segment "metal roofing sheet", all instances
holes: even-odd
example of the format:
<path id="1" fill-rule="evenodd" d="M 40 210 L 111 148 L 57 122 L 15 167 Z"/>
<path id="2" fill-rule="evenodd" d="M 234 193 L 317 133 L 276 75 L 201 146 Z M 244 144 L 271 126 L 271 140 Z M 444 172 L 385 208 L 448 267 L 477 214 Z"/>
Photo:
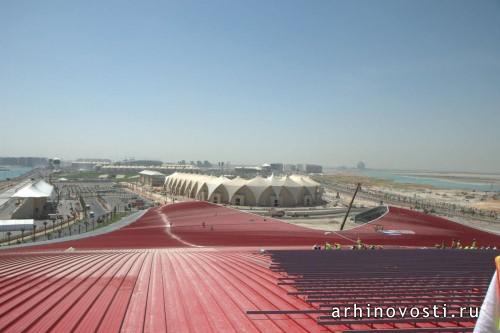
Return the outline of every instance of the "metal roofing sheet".
<path id="1" fill-rule="evenodd" d="M 267 254 L 257 253 L 255 246 L 297 246 L 330 240 L 352 245 L 355 235 L 361 235 L 368 240 L 391 244 L 394 236 L 376 232 L 371 223 L 341 233 L 326 235 L 320 231 L 309 230 L 278 221 L 203 202 L 188 202 L 151 209 L 136 221 L 118 230 L 89 238 L 22 249 L 18 248 L 0 252 L 0 332 L 90 332 L 325 332 L 336 326 L 325 321 L 325 327 L 316 323 L 317 308 L 292 294 L 297 291 L 296 287 L 279 284 L 283 277 L 280 264 L 272 263 Z M 389 213 L 375 222 L 387 227 L 413 229 L 415 233 L 398 236 L 400 240 L 420 245 L 435 241 L 434 234 L 439 238 L 474 235 L 481 241 L 498 242 L 498 236 L 485 233 L 445 220 L 410 211 L 390 208 Z M 308 260 L 310 271 L 305 271 L 309 276 L 327 274 L 352 276 L 357 272 L 380 274 L 378 267 L 398 267 L 398 260 L 393 263 L 385 251 L 371 251 L 367 270 L 343 250 L 329 254 L 334 261 L 320 261 L 333 267 L 318 267 Z M 390 321 L 378 326 L 355 323 L 349 324 L 354 329 L 368 330 L 392 325 Z M 288 278 L 300 273 L 300 260 L 287 268 Z M 340 269 L 338 258 L 351 258 L 343 263 L 345 270 Z M 421 322 L 419 327 L 437 328 L 428 322 Z M 406 322 L 397 327 L 415 328 Z M 339 276 L 328 276 L 335 284 Z M 472 258 L 475 251 L 468 251 L 467 257 Z M 59 251 L 70 247 L 74 248 L 70 252 Z M 425 275 L 425 260 L 420 260 Z M 322 252 L 317 252 L 313 256 L 322 256 Z M 478 287 L 483 288 L 482 279 Z M 416 290 L 417 296 L 423 294 Z"/>
<path id="2" fill-rule="evenodd" d="M 246 311 L 250 310 L 287 308 L 306 309 L 312 307 L 301 300 L 287 294 L 286 290 L 277 285 L 278 274 L 268 270 L 269 261 L 266 257 L 253 253 L 186 249 L 178 250 L 98 251 L 69 253 L 51 253 L 14 255 L 0 254 L 0 282 L 0 331 L 59 332 L 73 331 L 78 332 L 245 332 L 319 332 L 320 328 L 312 317 L 305 315 L 273 315 L 247 316 Z"/>
<path id="3" fill-rule="evenodd" d="M 304 246 L 311 247 L 315 244 L 338 243 L 345 245 L 354 245 L 359 237 L 363 242 L 370 245 L 417 246 L 433 247 L 443 241 L 447 244 L 451 243 L 452 239 L 459 240 L 466 246 L 475 238 L 478 246 L 500 246 L 500 236 L 473 228 L 441 218 L 405 209 L 390 207 L 388 213 L 377 220 L 349 230 L 328 232 L 301 227 L 271 218 L 261 216 L 206 202 L 190 201 L 150 209 L 137 221 L 122 228 L 105 234 L 77 240 L 39 246 L 44 249 L 64 249 L 71 246 L 78 249 L 147 248 L 204 246 L 248 246 L 259 247 L 282 246 Z M 396 233 L 386 233 L 392 230 Z"/>

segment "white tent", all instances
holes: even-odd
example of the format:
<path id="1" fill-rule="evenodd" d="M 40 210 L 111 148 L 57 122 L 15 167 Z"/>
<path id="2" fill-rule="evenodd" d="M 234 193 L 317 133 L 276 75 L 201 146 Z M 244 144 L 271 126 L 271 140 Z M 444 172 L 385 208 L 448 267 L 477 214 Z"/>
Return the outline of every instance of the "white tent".
<path id="1" fill-rule="evenodd" d="M 140 172 L 139 173 L 139 174 L 147 176 L 164 176 L 164 174 L 160 172 L 156 171 L 148 170 L 144 170 Z"/>
<path id="2" fill-rule="evenodd" d="M 43 180 L 40 180 L 36 182 L 25 186 L 16 192 L 12 197 L 15 198 L 44 198 L 51 197 L 53 193 L 54 187 Z"/>
<path id="3" fill-rule="evenodd" d="M 11 220 L 0 220 L 0 232 L 17 231 L 26 230 L 30 230 L 32 229 L 34 224 L 34 220 L 32 219 L 15 219 Z"/>
<path id="4" fill-rule="evenodd" d="M 177 172 L 166 177 L 164 185 L 166 190 L 177 195 L 182 195 L 197 199 L 213 201 L 216 192 L 218 197 L 215 201 L 223 203 L 245 202 L 251 205 L 259 204 L 264 205 L 273 205 L 277 203 L 284 206 L 309 205 L 318 202 L 321 198 L 317 195 L 320 184 L 305 176 L 295 175 L 279 177 L 274 175 L 267 178 L 259 176 L 249 180 L 238 177 L 231 179 L 221 176 L 219 177 L 208 175 L 184 173 Z M 234 199 L 236 194 L 238 194 L 238 200 Z"/>

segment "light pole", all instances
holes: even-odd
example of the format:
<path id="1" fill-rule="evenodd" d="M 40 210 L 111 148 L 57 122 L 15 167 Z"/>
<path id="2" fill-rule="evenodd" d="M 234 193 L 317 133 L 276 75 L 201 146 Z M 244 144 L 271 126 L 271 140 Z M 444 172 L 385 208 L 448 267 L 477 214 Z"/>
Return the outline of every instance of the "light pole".
<path id="1" fill-rule="evenodd" d="M 36 240 L 36 226 L 34 223 L 33 228 L 33 242 L 37 241 Z"/>
<path id="2" fill-rule="evenodd" d="M 47 221 L 45 221 L 43 222 L 44 226 L 44 231 L 45 237 L 47 240 Z"/>

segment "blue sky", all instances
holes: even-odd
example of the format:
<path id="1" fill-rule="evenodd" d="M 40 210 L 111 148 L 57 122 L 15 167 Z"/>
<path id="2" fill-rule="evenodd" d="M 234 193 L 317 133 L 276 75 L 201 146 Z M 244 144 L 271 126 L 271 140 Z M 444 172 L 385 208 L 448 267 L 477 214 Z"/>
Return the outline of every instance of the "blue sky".
<path id="1" fill-rule="evenodd" d="M 375 1 L 0 1 L 0 155 L 58 156 L 68 159 L 80 157 L 153 158 L 167 161 L 192 160 L 230 161 L 234 163 L 291 162 L 313 162 L 332 166 L 353 165 L 361 159 L 370 167 L 451 170 L 500 171 L 500 1 L 421 0 L 417 1 Z"/>

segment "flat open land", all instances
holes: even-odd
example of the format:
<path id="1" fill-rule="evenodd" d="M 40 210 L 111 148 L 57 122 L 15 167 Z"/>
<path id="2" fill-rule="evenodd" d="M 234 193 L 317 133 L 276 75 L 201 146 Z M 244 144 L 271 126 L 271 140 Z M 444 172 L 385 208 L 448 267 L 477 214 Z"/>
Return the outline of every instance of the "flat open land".
<path id="1" fill-rule="evenodd" d="M 363 206 L 377 205 L 382 201 L 398 206 L 424 208 L 435 213 L 436 215 L 445 216 L 458 222 L 489 230 L 500 231 L 500 193 L 492 191 L 482 191 L 467 189 L 444 189 L 425 184 L 402 183 L 391 180 L 371 177 L 352 171 L 341 171 L 334 174 L 314 176 L 314 178 L 325 186 L 325 195 L 327 199 L 334 197 L 339 191 L 341 200 L 345 205 L 349 200 L 357 183 L 362 183 L 362 190 L 356 199 L 355 204 Z M 456 177 L 453 179 L 464 179 L 473 180 L 478 182 L 487 180 L 484 175 L 466 174 L 437 174 L 436 177 Z M 490 175 L 488 180 L 498 181 L 497 175 Z M 424 177 L 430 177 L 427 172 Z"/>

